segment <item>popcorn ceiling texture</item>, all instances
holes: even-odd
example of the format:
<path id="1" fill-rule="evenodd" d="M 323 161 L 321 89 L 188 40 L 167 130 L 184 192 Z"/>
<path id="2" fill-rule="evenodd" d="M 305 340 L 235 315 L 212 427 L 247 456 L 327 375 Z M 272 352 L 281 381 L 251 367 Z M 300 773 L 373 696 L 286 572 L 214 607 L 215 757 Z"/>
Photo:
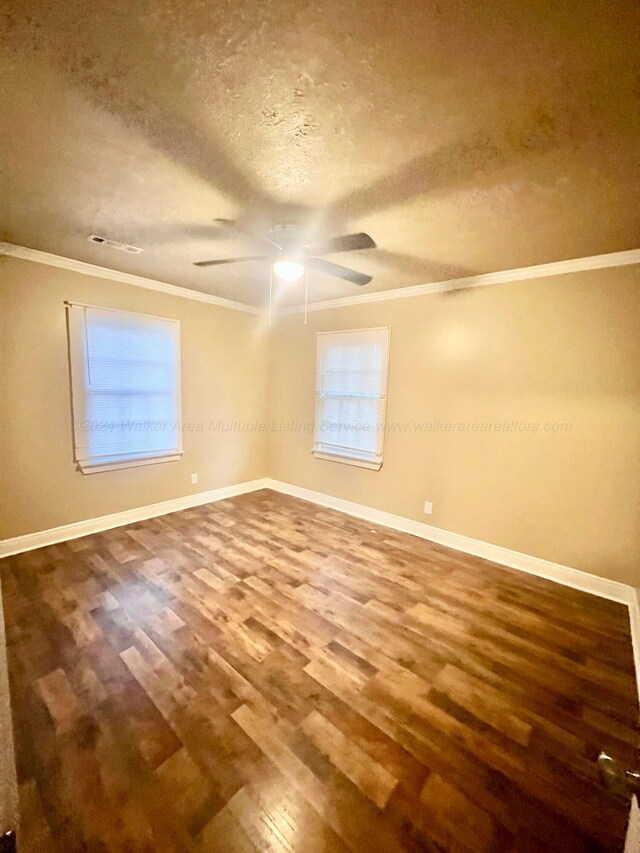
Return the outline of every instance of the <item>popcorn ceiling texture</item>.
<path id="1" fill-rule="evenodd" d="M 360 229 L 370 232 L 382 249 L 347 256 L 349 264 L 375 276 L 370 291 L 637 247 L 639 229 L 640 135 L 638 73 L 640 6 L 630 1 L 558 4 L 499 0 L 484 3 L 369 0 L 349 4 L 326 0 L 222 1 L 134 0 L 128 3 L 97 1 L 90 10 L 78 0 L 8 0 L 0 25 L 0 67 L 5 93 L 0 125 L 0 142 L 6 154 L 0 198 L 1 239 L 256 304 L 266 302 L 266 268 L 257 264 L 201 270 L 191 261 L 232 254 L 255 254 L 256 244 L 214 226 L 213 218 L 237 218 L 257 231 L 283 219 L 298 222 L 317 235 Z M 354 287 L 314 272 L 311 283 L 311 300 L 349 295 Z M 144 247 L 142 255 L 129 257 L 85 243 L 90 232 Z M 282 302 L 299 302 L 300 288 L 290 286 L 278 295 Z"/>

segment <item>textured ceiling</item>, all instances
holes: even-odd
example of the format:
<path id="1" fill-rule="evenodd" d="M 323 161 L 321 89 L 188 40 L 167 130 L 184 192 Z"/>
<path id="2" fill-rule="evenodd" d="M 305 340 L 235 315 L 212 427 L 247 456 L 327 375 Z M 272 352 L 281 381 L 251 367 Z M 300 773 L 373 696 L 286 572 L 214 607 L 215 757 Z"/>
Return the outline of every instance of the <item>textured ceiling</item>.
<path id="1" fill-rule="evenodd" d="M 537 0 L 403 0 L 342 0 L 166 0 L 115 2 L 72 0 L 5 0 L 0 26 L 2 184 L 0 203 L 0 239 L 251 303 L 265 302 L 268 272 L 260 263 L 198 270 L 191 261 L 236 254 L 255 254 L 260 245 L 212 224 L 215 218 L 235 218 L 258 232 L 278 221 L 297 221 L 318 236 L 365 230 L 381 248 L 330 258 L 376 276 L 365 290 L 389 289 L 448 278 L 638 247 L 639 241 L 640 130 L 639 109 L 640 5 L 635 2 L 541 2 Z M 310 275 L 310 298 L 318 301 L 364 290 L 315 272 Z M 133 257 L 85 241 L 90 232 L 140 246 L 145 252 Z M 286 285 L 279 298 L 299 302 L 300 286 Z"/>

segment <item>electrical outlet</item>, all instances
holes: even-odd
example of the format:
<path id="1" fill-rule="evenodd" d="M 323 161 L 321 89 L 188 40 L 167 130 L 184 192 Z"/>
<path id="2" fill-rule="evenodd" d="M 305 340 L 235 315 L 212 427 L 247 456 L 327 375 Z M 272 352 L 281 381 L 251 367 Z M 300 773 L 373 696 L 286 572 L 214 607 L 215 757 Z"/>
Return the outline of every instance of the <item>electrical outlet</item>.
<path id="1" fill-rule="evenodd" d="M 433 508 L 433 503 L 431 502 L 426 501 L 424 504 L 424 513 L 427 514 L 432 514 Z"/>
<path id="2" fill-rule="evenodd" d="M 191 484 L 197 484 L 198 482 L 198 474 L 196 473 L 192 473 L 191 478 Z"/>

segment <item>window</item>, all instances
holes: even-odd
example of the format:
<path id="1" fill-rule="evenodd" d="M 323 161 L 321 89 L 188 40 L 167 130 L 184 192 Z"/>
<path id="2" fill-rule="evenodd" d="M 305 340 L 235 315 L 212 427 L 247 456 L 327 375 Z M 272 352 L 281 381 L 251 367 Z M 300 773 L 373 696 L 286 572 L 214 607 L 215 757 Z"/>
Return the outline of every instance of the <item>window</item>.
<path id="1" fill-rule="evenodd" d="M 75 459 L 82 471 L 88 473 L 174 460 L 181 456 L 179 322 L 144 315 L 73 304 L 68 304 L 68 320 Z"/>
<path id="2" fill-rule="evenodd" d="M 378 470 L 382 466 L 390 328 L 324 333 L 317 334 L 316 415 L 313 453 L 319 458 L 344 462 Z"/>

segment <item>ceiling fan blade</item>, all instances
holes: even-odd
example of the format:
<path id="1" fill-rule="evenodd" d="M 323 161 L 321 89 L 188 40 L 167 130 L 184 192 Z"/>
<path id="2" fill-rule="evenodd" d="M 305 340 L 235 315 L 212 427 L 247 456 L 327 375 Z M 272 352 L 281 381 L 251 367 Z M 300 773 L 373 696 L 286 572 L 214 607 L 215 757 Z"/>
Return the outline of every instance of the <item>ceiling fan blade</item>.
<path id="1" fill-rule="evenodd" d="M 268 260 L 269 256 L 264 255 L 262 256 L 250 256 L 234 258 L 227 258 L 210 260 L 198 262 L 194 262 L 194 265 L 200 267 L 206 267 L 210 266 L 228 264 L 260 260 Z"/>
<path id="2" fill-rule="evenodd" d="M 318 271 L 340 278 L 361 286 L 365 285 L 371 281 L 372 277 L 367 275 L 320 258 L 309 258 L 307 262 L 307 266 Z"/>
<path id="3" fill-rule="evenodd" d="M 358 250 L 376 248 L 376 243 L 367 233 L 359 232 L 361 233 L 343 235 L 305 246 L 311 254 L 320 255 Z"/>

